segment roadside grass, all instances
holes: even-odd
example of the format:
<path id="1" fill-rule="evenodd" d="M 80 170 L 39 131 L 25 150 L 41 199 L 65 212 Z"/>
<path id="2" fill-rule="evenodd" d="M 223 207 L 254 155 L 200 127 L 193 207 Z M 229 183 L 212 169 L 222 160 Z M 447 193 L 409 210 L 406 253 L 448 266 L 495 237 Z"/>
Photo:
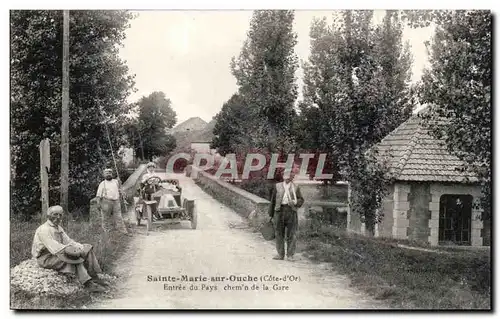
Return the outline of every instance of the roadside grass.
<path id="1" fill-rule="evenodd" d="M 88 243 L 94 246 L 95 253 L 104 273 L 113 275 L 113 267 L 115 262 L 127 248 L 131 238 L 117 233 L 113 233 L 109 236 L 102 232 L 100 225 L 94 225 L 83 219 L 69 221 L 66 231 L 71 238 L 81 243 Z M 92 301 L 92 296 L 87 292 L 82 290 L 79 294 L 62 297 L 44 297 L 13 289 L 11 289 L 11 309 L 43 309 L 66 308 L 76 308 Z M 11 220 L 10 229 L 11 242 L 10 246 L 10 269 L 23 261 L 31 258 L 31 247 L 35 231 L 41 222 L 39 218 L 28 221 Z"/>
<path id="2" fill-rule="evenodd" d="M 299 227 L 299 249 L 312 260 L 331 263 L 336 271 L 349 277 L 352 285 L 385 302 L 388 308 L 415 309 L 491 309 L 490 250 L 435 249 L 431 252 L 398 247 L 398 243 L 415 246 L 415 243 L 390 239 L 373 238 L 348 233 L 344 231 L 314 220 L 307 220 L 303 227 Z"/>

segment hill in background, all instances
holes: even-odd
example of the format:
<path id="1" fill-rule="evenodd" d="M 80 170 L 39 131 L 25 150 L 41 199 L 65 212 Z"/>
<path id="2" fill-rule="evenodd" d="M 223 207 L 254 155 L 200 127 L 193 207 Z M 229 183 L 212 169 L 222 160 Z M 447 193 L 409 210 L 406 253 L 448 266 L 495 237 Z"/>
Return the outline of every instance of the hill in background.
<path id="1" fill-rule="evenodd" d="M 171 134 L 177 133 L 179 132 L 198 131 L 204 129 L 207 125 L 207 124 L 204 120 L 199 117 L 192 117 L 181 123 L 180 123 L 171 129 Z"/>
<path id="2" fill-rule="evenodd" d="M 215 119 L 207 123 L 202 119 L 198 117 L 192 117 L 171 129 L 170 133 L 175 137 L 177 145 L 176 149 L 173 151 L 176 153 L 182 151 L 189 151 L 191 146 L 191 142 L 211 142 L 213 137 L 213 129 L 216 123 Z"/>

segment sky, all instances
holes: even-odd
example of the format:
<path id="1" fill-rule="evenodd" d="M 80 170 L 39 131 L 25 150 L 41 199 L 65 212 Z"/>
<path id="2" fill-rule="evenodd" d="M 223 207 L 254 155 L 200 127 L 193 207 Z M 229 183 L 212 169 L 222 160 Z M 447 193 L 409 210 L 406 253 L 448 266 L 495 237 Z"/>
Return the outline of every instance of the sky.
<path id="1" fill-rule="evenodd" d="M 230 70 L 230 61 L 233 56 L 238 56 L 247 34 L 252 11 L 248 10 L 230 11 L 142 11 L 134 12 L 137 17 L 130 22 L 131 26 L 126 32 L 126 38 L 120 51 L 121 58 L 125 60 L 131 74 L 135 74 L 136 87 L 137 91 L 128 98 L 131 103 L 155 91 L 163 91 L 171 101 L 179 123 L 193 117 L 199 117 L 208 122 L 217 114 L 223 105 L 237 90 L 236 81 Z M 427 62 L 427 50 L 423 42 L 431 39 L 434 30 L 430 27 L 419 29 L 405 28 L 403 37 L 410 42 L 414 61 L 413 66 L 413 81 L 418 81 Z M 330 19 L 334 11 L 295 11 L 294 31 L 298 34 L 298 42 L 294 50 L 300 60 L 308 60 L 310 40 L 309 35 L 310 25 L 314 17 L 326 17 Z M 381 21 L 385 12 L 381 10 L 374 13 L 374 22 Z M 299 92 L 302 86 L 302 71 L 300 67 L 297 73 Z"/>

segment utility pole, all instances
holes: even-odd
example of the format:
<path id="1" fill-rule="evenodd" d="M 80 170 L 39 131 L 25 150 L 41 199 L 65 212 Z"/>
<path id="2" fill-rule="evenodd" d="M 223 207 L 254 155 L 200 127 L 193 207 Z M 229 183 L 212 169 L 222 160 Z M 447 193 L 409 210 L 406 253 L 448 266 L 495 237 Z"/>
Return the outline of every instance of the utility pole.
<path id="1" fill-rule="evenodd" d="M 40 142 L 39 146 L 40 154 L 40 177 L 41 199 L 41 209 L 40 220 L 43 224 L 43 220 L 46 215 L 49 205 L 49 176 L 48 176 L 50 169 L 50 142 L 48 137 Z"/>
<path id="2" fill-rule="evenodd" d="M 69 173 L 69 10 L 63 10 L 63 53 L 62 76 L 62 110 L 61 133 L 61 176 L 60 201 L 66 216 L 64 219 L 64 225 L 67 226 L 69 217 L 68 204 Z"/>
<path id="3" fill-rule="evenodd" d="M 143 145 L 142 138 L 140 132 L 140 126 L 139 128 L 138 126 L 137 131 L 139 138 L 141 150 L 142 156 L 142 160 L 145 160 L 144 150 Z"/>

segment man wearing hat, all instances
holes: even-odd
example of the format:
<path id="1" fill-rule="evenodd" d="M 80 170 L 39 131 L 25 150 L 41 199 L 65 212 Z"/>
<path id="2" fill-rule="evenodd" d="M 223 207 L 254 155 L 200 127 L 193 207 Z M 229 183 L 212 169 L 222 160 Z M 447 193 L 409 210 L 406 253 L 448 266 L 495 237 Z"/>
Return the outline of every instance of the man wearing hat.
<path id="1" fill-rule="evenodd" d="M 292 182 L 297 171 L 296 168 L 290 172 L 288 177 L 282 182 L 277 183 L 273 190 L 271 198 L 271 204 L 269 210 L 269 216 L 273 219 L 275 227 L 276 247 L 278 253 L 279 254 L 272 259 L 283 260 L 285 256 L 285 235 L 286 237 L 287 250 L 286 253 L 288 260 L 293 261 L 296 245 L 296 234 L 298 227 L 298 216 L 297 209 L 301 207 L 304 201 L 299 187 Z"/>
<path id="2" fill-rule="evenodd" d="M 60 225 L 63 214 L 63 208 L 58 205 L 49 207 L 47 213 L 48 219 L 45 223 L 38 227 L 35 233 L 32 246 L 32 256 L 36 259 L 39 266 L 43 268 L 56 270 L 62 273 L 69 274 L 75 274 L 80 282 L 88 289 L 93 292 L 102 292 L 106 290 L 102 287 L 107 284 L 98 278 L 98 274 L 102 272 L 101 268 L 94 253 L 92 245 L 88 244 L 81 244 L 75 241 L 68 236 Z"/>
<path id="3" fill-rule="evenodd" d="M 121 212 L 120 199 L 121 192 L 118 180 L 113 179 L 113 171 L 108 168 L 103 171 L 105 180 L 100 183 L 96 194 L 98 207 L 102 208 L 101 209 L 102 226 L 104 230 L 108 232 L 113 229 L 116 229 L 120 232 L 128 236 L 130 236 L 125 225 Z"/>
<path id="4" fill-rule="evenodd" d="M 156 164 L 153 162 L 149 162 L 147 165 L 147 169 L 145 174 L 143 175 L 141 179 L 140 188 L 144 197 L 142 198 L 146 200 L 152 200 L 151 195 L 155 192 L 155 188 L 153 186 L 146 184 L 146 182 L 149 178 L 153 177 L 157 177 L 161 179 L 155 172 Z M 158 214 L 155 206 L 153 206 L 153 220 L 159 219 L 162 217 L 158 215 Z M 142 212 L 141 210 L 141 214 L 142 216 Z"/>
<path id="5" fill-rule="evenodd" d="M 149 162 L 147 165 L 147 169 L 146 173 L 142 176 L 141 180 L 141 184 L 143 184 L 150 178 L 156 176 L 155 171 L 156 166 L 154 162 Z"/>

